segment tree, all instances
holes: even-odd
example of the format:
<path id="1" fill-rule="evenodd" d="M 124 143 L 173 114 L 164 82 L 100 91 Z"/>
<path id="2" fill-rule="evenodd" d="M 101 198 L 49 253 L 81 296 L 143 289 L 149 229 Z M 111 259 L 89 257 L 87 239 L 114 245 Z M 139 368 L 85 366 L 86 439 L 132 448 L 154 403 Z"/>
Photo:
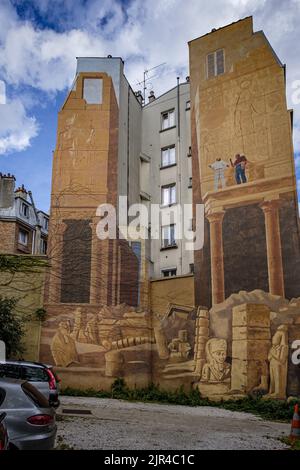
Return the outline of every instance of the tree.
<path id="1" fill-rule="evenodd" d="M 6 348 L 6 354 L 8 358 L 15 356 L 20 356 L 23 352 L 22 340 L 25 333 L 24 330 L 24 320 L 17 315 L 15 311 L 15 307 L 17 302 L 15 298 L 7 298 L 0 296 L 0 339 L 5 342 Z"/>

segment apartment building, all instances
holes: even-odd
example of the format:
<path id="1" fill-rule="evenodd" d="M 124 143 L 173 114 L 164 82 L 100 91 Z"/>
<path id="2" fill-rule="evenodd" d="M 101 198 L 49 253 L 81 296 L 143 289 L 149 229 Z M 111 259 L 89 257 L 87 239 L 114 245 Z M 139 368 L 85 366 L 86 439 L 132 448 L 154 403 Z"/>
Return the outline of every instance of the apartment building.
<path id="1" fill-rule="evenodd" d="M 48 214 L 36 208 L 33 197 L 31 192 L 26 190 L 23 185 L 15 190 L 15 176 L 8 174 L 0 174 L 0 252 L 14 254 L 37 254 L 45 255 L 47 251 L 47 245 L 49 218 Z"/>
<path id="2" fill-rule="evenodd" d="M 176 86 L 162 95 L 156 98 L 153 92 L 150 93 L 149 101 L 142 109 L 142 155 L 147 156 L 150 162 L 150 174 L 145 178 L 141 175 L 141 188 L 151 196 L 151 203 L 159 205 L 161 213 L 159 232 L 159 239 L 153 238 L 151 244 L 152 278 L 186 275 L 193 272 L 193 252 L 185 250 L 185 242 L 181 239 L 175 218 L 171 217 L 177 209 L 192 203 L 192 174 L 191 151 L 190 114 L 190 93 L 189 76 L 187 81 Z M 187 231 L 192 228 L 192 222 L 191 217 L 188 223 Z"/>

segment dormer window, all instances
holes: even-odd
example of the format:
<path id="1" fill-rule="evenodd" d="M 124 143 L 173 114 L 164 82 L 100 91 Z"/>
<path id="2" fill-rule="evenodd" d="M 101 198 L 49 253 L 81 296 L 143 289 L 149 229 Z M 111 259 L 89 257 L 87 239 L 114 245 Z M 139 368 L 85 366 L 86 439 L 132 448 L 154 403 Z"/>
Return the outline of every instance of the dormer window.
<path id="1" fill-rule="evenodd" d="M 207 55 L 207 78 L 212 78 L 225 73 L 225 58 L 224 49 L 221 49 Z"/>
<path id="2" fill-rule="evenodd" d="M 24 217 L 28 218 L 29 216 L 29 206 L 25 203 L 22 202 L 21 205 L 21 213 Z"/>

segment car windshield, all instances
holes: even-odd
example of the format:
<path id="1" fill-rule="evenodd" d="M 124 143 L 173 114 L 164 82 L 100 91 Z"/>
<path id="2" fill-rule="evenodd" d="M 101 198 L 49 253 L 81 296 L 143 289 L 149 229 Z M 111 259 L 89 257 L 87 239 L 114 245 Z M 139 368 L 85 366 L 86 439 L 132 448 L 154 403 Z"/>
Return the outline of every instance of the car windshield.
<path id="1" fill-rule="evenodd" d="M 24 392 L 34 403 L 37 407 L 42 408 L 49 408 L 49 403 L 45 397 L 33 386 L 30 383 L 26 382 L 22 384 L 22 388 Z"/>

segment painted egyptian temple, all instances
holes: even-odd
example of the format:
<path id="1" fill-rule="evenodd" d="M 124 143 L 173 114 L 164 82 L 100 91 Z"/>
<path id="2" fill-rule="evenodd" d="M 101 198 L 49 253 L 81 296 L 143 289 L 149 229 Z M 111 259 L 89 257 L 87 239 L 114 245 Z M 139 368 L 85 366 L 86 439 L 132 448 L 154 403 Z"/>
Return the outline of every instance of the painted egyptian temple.
<path id="1" fill-rule="evenodd" d="M 204 396 L 213 399 L 239 397 L 254 393 L 280 399 L 300 395 L 300 240 L 293 143 L 293 111 L 287 108 L 286 89 L 286 70 L 262 31 L 254 32 L 252 16 L 189 41 L 189 78 L 158 98 L 151 91 L 148 104 L 144 102 L 141 93 L 133 91 L 124 74 L 122 59 L 115 57 L 99 58 L 77 57 L 77 70 L 73 85 L 58 115 L 57 137 L 53 165 L 48 252 L 51 267 L 46 275 L 44 301 L 47 317 L 42 325 L 39 355 L 41 361 L 55 364 L 64 387 L 108 389 L 116 378 L 123 378 L 129 387 L 139 387 L 154 383 L 165 389 L 196 388 Z M 116 239 L 100 239 L 96 229 L 103 216 L 98 209 L 101 203 L 119 208 L 124 197 L 123 215 L 132 204 L 162 204 L 167 210 L 177 202 L 204 205 L 204 245 L 192 253 L 185 251 L 172 226 L 160 227 L 160 240 L 123 238 L 122 231 L 128 219 L 117 221 Z"/>

